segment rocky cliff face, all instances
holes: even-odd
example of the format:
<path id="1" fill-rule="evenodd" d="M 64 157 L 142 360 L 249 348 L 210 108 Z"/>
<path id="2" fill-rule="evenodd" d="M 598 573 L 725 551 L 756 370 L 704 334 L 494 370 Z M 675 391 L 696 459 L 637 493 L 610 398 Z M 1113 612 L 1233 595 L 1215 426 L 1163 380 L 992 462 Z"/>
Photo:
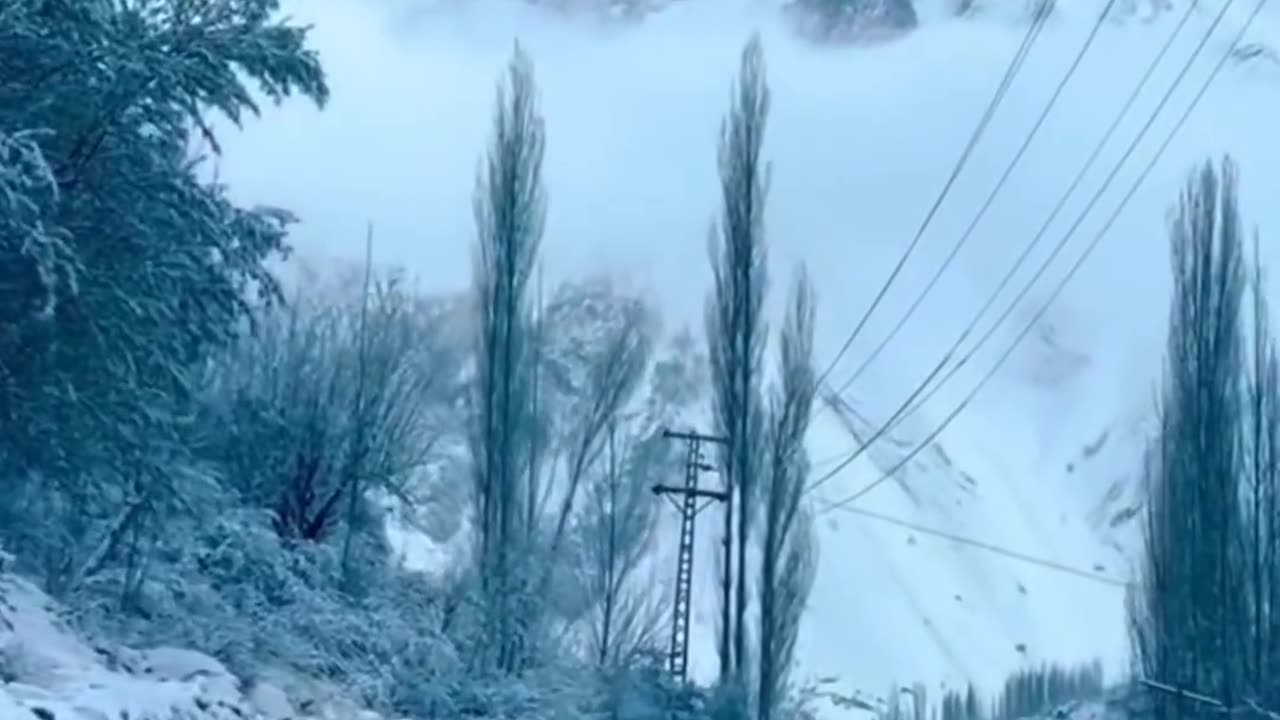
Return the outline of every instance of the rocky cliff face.
<path id="1" fill-rule="evenodd" d="M 913 0 L 786 0 L 779 3 L 781 12 L 800 34 L 816 42 L 839 44 L 865 43 L 889 40 L 916 27 L 919 21 Z M 589 17 L 604 21 L 639 21 L 682 0 L 524 0 L 556 12 L 579 17 Z M 973 0 L 955 0 L 959 3 Z"/>
<path id="2" fill-rule="evenodd" d="M 604 21 L 639 21 L 648 16 L 664 9 L 677 0 L 524 0 L 539 6 L 564 14 L 582 17 L 589 17 Z"/>
<path id="3" fill-rule="evenodd" d="M 912 0 L 795 0 L 783 8 L 800 34 L 819 42 L 844 44 L 888 41 L 915 28 L 920 22 Z"/>

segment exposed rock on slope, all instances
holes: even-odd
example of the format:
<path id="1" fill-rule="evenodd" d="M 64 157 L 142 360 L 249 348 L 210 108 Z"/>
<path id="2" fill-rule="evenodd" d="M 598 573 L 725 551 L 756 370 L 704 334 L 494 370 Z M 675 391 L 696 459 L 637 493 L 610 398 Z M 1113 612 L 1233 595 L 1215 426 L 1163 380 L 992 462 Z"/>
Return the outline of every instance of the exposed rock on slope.
<path id="1" fill-rule="evenodd" d="M 912 0 L 796 0 L 784 7 L 793 24 L 802 35 L 819 42 L 842 44 L 873 43 L 890 40 L 915 28 L 920 23 Z"/>

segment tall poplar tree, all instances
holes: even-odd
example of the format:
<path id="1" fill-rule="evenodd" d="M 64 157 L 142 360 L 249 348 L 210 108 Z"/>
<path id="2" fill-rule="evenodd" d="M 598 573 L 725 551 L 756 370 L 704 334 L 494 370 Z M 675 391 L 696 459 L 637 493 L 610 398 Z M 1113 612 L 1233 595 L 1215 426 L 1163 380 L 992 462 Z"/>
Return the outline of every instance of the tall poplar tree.
<path id="1" fill-rule="evenodd" d="M 481 588 L 486 606 L 487 662 L 504 671 L 514 670 L 520 661 L 520 618 L 517 602 L 525 593 L 518 546 L 527 540 L 524 484 L 531 446 L 530 306 L 528 288 L 544 228 L 545 196 L 541 175 L 545 139 L 543 121 L 539 111 L 531 61 L 517 45 L 509 66 L 506 81 L 498 90 L 490 148 L 477 179 L 473 205 L 478 244 L 473 283 L 477 316 L 471 438 L 477 521 L 477 556 Z"/>
<path id="2" fill-rule="evenodd" d="M 736 581 L 730 608 L 722 608 L 721 664 L 725 677 L 741 671 L 747 655 L 746 614 L 748 602 L 747 548 L 750 541 L 763 454 L 763 417 L 760 387 L 763 350 L 766 337 L 763 308 L 767 279 L 763 215 L 768 185 L 768 169 L 761 155 L 771 96 L 764 77 L 763 51 L 758 36 L 751 39 L 742 53 L 738 80 L 732 90 L 730 111 L 722 126 L 718 154 L 722 205 L 719 222 L 713 226 L 710 245 L 715 286 L 707 307 L 707 334 L 713 386 L 713 408 L 717 433 L 729 440 L 722 453 L 723 474 L 733 496 L 726 517 L 726 533 L 734 537 L 735 556 L 725 557 L 726 571 L 736 566 Z"/>

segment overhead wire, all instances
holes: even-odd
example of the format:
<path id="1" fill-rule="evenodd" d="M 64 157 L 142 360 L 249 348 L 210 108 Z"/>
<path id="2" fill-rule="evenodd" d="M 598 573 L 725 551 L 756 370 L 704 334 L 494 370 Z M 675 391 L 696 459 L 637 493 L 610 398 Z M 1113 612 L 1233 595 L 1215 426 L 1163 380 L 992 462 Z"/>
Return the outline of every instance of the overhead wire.
<path id="1" fill-rule="evenodd" d="M 1057 84 L 1051 96 L 1013 157 L 969 224 L 944 260 L 885 338 L 865 357 L 861 363 L 835 392 L 842 393 L 860 377 L 903 329 L 935 287 L 967 243 L 1022 159 L 1086 56 L 1115 5 L 1116 0 L 1108 0 L 1101 11 L 1069 67 Z"/>
<path id="2" fill-rule="evenodd" d="M 1116 117 L 1049 216 L 983 306 L 956 339 L 940 361 L 875 433 L 847 456 L 845 460 L 810 484 L 805 491 L 812 491 L 824 484 L 859 457 L 868 446 L 893 429 L 907 413 L 917 411 L 951 379 L 990 339 L 1052 263 L 1108 187 L 1179 85 L 1229 5 L 1230 0 L 1188 60 L 1146 123 L 1073 225 L 1002 314 L 974 345 L 922 399 L 916 400 L 944 367 L 946 363 L 977 325 L 1048 230 L 1122 121 L 1187 21 L 1194 12 L 1196 3 L 1191 4 L 1161 49 L 1152 61 Z M 848 402 L 838 395 L 827 394 L 828 406 L 848 406 Z"/>
<path id="3" fill-rule="evenodd" d="M 838 453 L 830 454 L 825 456 L 820 459 L 811 461 L 810 466 L 811 469 L 818 469 L 830 466 L 843 460 L 848 454 L 848 450 L 843 450 Z"/>
<path id="4" fill-rule="evenodd" d="M 1048 216 L 968 324 L 943 355 L 942 365 L 951 359 L 976 328 L 1045 237 L 1052 224 L 1065 207 L 1131 110 L 1136 101 L 1198 7 L 1199 0 L 1192 0 L 1159 50 L 1153 57 L 1121 108 Z M 1006 314 L 986 331 L 969 351 L 962 356 L 932 388 L 917 400 L 923 390 L 923 385 L 933 380 L 942 369 L 937 366 L 907 399 L 909 407 L 901 407 L 886 421 L 884 431 L 889 432 L 907 416 L 916 412 L 931 400 L 967 363 L 980 347 L 985 345 L 1001 323 Z M 1032 279 L 1015 300 L 1015 304 L 1030 290 L 1030 286 L 1038 281 L 1067 240 L 1067 236 L 1034 275 Z M 847 384 L 835 391 L 838 395 L 847 389 Z"/>
<path id="5" fill-rule="evenodd" d="M 815 491 L 850 465 L 896 425 L 897 420 L 928 385 L 931 380 L 945 365 L 945 361 L 937 366 L 924 381 L 917 386 L 899 406 L 891 416 L 875 430 L 851 452 L 846 452 L 834 467 L 806 485 L 803 493 L 808 494 Z M 824 398 L 826 405 L 836 411 L 839 418 L 844 418 L 843 412 L 854 410 L 841 394 L 827 391 Z"/>
<path id="6" fill-rule="evenodd" d="M 988 126 L 1044 26 L 1048 13 L 1037 13 L 1024 36 L 1022 41 L 960 155 L 949 176 L 917 230 L 871 303 L 830 362 L 817 378 L 816 385 L 821 386 L 852 345 L 880 304 L 915 249 L 951 190 Z"/>
<path id="7" fill-rule="evenodd" d="M 1191 15 L 1199 0 L 1194 0 L 1151 63 L 1120 112 L 1044 225 L 1032 241 L 1024 249 L 983 306 L 934 367 L 882 425 L 864 442 L 829 471 L 808 485 L 805 492 L 816 490 L 857 459 L 868 447 L 894 428 L 907 414 L 917 411 L 949 381 L 967 361 L 973 351 L 958 361 L 936 386 L 928 387 L 942 371 L 1025 262 L 1105 146 Z M 890 333 L 839 388 L 828 394 L 824 407 L 849 406 L 840 396 L 869 366 L 903 327 L 956 256 L 993 202 L 1050 112 L 1091 46 L 1114 5 L 1113 0 L 1105 5 L 1067 72 L 1060 81 L 1044 110 L 964 234 L 923 291 Z M 980 340 L 974 350 L 986 342 Z"/>
<path id="8" fill-rule="evenodd" d="M 974 387 L 935 429 L 889 470 L 876 480 L 844 499 L 827 504 L 821 511 L 825 512 L 849 506 L 893 476 L 940 435 L 968 405 L 993 377 L 1044 315 L 1057 297 L 1096 248 L 1150 173 L 1232 55 L 1234 50 L 1268 0 L 1259 0 L 1223 56 L 1213 68 L 1188 105 L 1104 224 L 1033 316 Z M 1066 238 L 1073 234 L 1152 124 L 1206 44 L 1235 0 L 1227 0 L 1150 118 L 1111 173 L 1108 180 L 1069 229 Z M 996 324 L 1001 323 L 1010 313 L 1015 301 Z"/>
<path id="9" fill-rule="evenodd" d="M 1126 587 L 1131 583 L 1097 572 L 1088 570 L 1032 555 L 1006 547 L 951 533 L 862 508 L 848 507 L 840 507 L 842 511 L 911 530 L 922 534 L 940 538 L 962 545 L 971 547 L 1029 564 L 1034 565 L 1108 585 Z"/>

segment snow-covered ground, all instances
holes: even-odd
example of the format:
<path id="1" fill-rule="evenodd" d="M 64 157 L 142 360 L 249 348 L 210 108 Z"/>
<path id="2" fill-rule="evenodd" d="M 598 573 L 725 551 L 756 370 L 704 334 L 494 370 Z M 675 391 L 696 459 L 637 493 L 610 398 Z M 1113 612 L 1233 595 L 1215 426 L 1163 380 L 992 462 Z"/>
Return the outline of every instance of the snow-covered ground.
<path id="1" fill-rule="evenodd" d="M 3 572 L 3 553 L 0 553 L 0 717 L 4 720 L 380 720 L 380 716 L 344 701 L 341 691 L 280 672 L 273 676 L 264 668 L 263 678 L 248 680 L 236 677 L 213 658 L 190 650 L 175 648 L 132 649 L 84 640 L 65 622 L 57 605 L 29 582 Z"/>
<path id="2" fill-rule="evenodd" d="M 294 675 L 264 671 L 261 678 L 238 678 L 210 656 L 180 648 L 133 649 L 103 642 L 91 642 L 76 633 L 64 619 L 62 610 L 48 597 L 25 580 L 3 572 L 0 565 L 0 717 L 4 720 L 382 720 L 380 715 L 347 702 L 339 689 Z M 1053 715 L 1053 720 L 1121 720 L 1112 703 L 1071 703 Z M 863 711 L 852 711 L 859 716 L 871 716 Z"/>
<path id="3" fill-rule="evenodd" d="M 434 287 L 461 288 L 469 273 L 472 182 L 488 132 L 494 84 L 517 36 L 536 62 L 548 128 L 549 219 L 544 252 L 548 282 L 604 267 L 650 289 L 672 322 L 698 326 L 709 277 L 705 238 L 716 205 L 715 140 L 740 48 L 753 29 L 763 34 L 774 98 L 766 151 L 774 163 L 769 223 L 774 308 L 781 302 L 792 265 L 806 262 L 819 290 L 819 362 L 829 361 L 916 230 L 1024 34 L 1028 5 L 1018 0 L 980 0 L 973 15 L 957 20 L 925 2 L 922 27 L 898 41 L 872 48 L 815 48 L 788 35 L 769 4 L 720 0 L 680 3 L 636 26 L 601 29 L 496 0 L 443 4 L 354 0 L 296 0 L 285 5 L 310 22 L 332 77 L 334 102 L 323 115 L 298 102 L 226 139 L 222 176 L 243 199 L 292 207 L 304 220 L 294 239 L 305 254 L 358 257 L 367 220 L 375 222 L 377 259 L 406 265 Z M 1103 659 L 1114 669 L 1125 656 L 1123 601 L 1134 534 L 1135 471 L 1158 371 L 1168 284 L 1164 222 L 1189 168 L 1209 156 L 1231 151 L 1241 163 L 1243 212 L 1266 236 L 1280 234 L 1280 149 L 1273 122 L 1280 104 L 1280 66 L 1264 55 L 1248 64 L 1230 63 L 1084 267 L 992 380 L 900 477 L 861 498 L 857 507 L 1096 575 L 1093 579 L 839 510 L 820 516 L 822 561 L 800 651 L 805 674 L 839 677 L 843 689 L 880 693 L 891 681 L 996 685 L 1009 670 L 1031 661 Z M 947 350 L 1048 214 L 1173 27 L 1181 9 L 1134 2 L 1107 23 L 1029 151 L 968 244 L 899 336 L 850 390 L 872 425 L 886 418 Z M 841 382 L 900 318 L 973 217 L 1080 47 L 1101 2 L 1062 0 L 978 150 L 876 316 L 831 378 Z M 1101 227 L 1239 27 L 1253 2 L 1239 0 L 1110 190 L 1008 322 L 926 406 L 820 490 L 820 497 L 836 501 L 872 481 L 947 417 L 1046 301 L 1053 286 Z M 1012 286 L 1019 289 L 1062 236 L 1153 109 L 1224 0 L 1203 1 L 1108 149 Z M 712 592 L 701 592 L 695 671 L 709 675 L 714 666 Z M 811 439 L 819 462 L 856 444 L 825 411 Z M 1278 36 L 1280 8 L 1267 7 L 1245 42 Z M 707 515 L 705 541 L 714 543 L 715 516 Z M 711 584 L 711 556 L 698 559 Z"/>

